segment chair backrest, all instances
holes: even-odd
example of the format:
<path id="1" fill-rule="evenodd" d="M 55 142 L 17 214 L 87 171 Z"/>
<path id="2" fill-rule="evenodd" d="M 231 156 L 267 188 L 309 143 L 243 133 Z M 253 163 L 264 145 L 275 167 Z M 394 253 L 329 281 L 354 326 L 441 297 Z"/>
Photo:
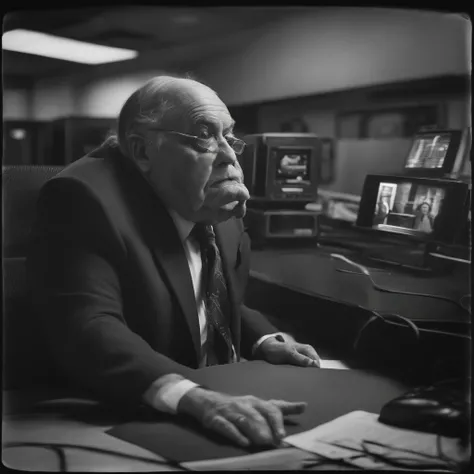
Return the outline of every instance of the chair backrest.
<path id="1" fill-rule="evenodd" d="M 36 205 L 39 192 L 43 184 L 64 168 L 56 166 L 23 166 L 2 166 L 3 208 L 3 299 L 4 303 L 3 332 L 3 389 L 25 388 L 39 381 L 48 369 L 46 365 L 47 357 L 39 347 L 38 334 L 32 321 L 33 315 L 28 293 L 26 270 L 26 257 L 30 234 L 36 214 Z"/>
<path id="2" fill-rule="evenodd" d="M 3 210 L 3 235 L 4 241 L 3 245 L 4 257 L 25 257 L 30 232 L 36 213 L 36 203 L 39 191 L 44 183 L 61 171 L 64 167 L 54 166 L 35 166 L 31 165 L 13 166 L 2 166 Z"/>

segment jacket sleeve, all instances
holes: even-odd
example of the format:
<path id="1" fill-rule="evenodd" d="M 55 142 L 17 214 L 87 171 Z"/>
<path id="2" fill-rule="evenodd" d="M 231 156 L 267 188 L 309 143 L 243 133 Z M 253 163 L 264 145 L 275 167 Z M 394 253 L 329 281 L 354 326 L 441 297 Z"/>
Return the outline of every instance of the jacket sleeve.
<path id="1" fill-rule="evenodd" d="M 192 380 L 193 370 L 175 362 L 152 349 L 147 342 L 128 327 L 122 311 L 121 277 L 126 260 L 127 252 L 125 244 L 101 205 L 86 186 L 78 180 L 58 177 L 48 182 L 42 189 L 38 203 L 38 218 L 33 230 L 28 261 L 30 284 L 35 312 L 45 340 L 58 366 L 75 384 L 101 398 L 122 404 L 134 404 L 140 402 L 144 393 L 157 378 L 170 373 L 175 373 Z"/>
<path id="2" fill-rule="evenodd" d="M 268 320 L 263 314 L 256 310 L 249 308 L 245 304 L 241 304 L 241 355 L 248 359 L 252 359 L 252 349 L 255 343 L 263 336 L 270 334 L 279 332 L 277 328 L 272 324 Z M 250 251 L 251 253 L 250 239 L 247 233 L 243 232 L 244 230 L 243 224 L 239 220 L 239 232 L 242 232 L 241 241 L 239 246 L 240 250 L 241 265 L 246 273 L 245 279 L 247 282 L 250 269 Z"/>

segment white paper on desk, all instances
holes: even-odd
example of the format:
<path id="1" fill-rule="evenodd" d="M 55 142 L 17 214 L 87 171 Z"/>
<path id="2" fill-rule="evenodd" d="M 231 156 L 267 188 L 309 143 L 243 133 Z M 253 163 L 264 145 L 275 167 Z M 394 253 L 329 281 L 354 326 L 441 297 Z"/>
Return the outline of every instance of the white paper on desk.
<path id="1" fill-rule="evenodd" d="M 351 463 L 360 467 L 369 468 L 381 468 L 380 462 L 369 456 L 359 458 L 357 452 L 362 453 L 362 441 L 370 441 L 382 444 L 391 448 L 391 458 L 401 457 L 405 459 L 409 456 L 415 461 L 435 461 L 439 456 L 437 441 L 437 435 L 392 427 L 379 422 L 377 414 L 370 413 L 363 411 L 354 411 L 308 431 L 287 437 L 283 442 L 298 448 L 333 459 L 347 459 L 354 458 Z M 464 460 L 471 454 L 459 447 L 458 440 L 454 438 L 440 437 L 440 443 L 443 455 L 454 461 Z M 408 450 L 414 452 L 413 456 L 405 452 L 397 454 L 396 450 Z M 440 467 L 445 464 L 440 458 Z"/>
<path id="2" fill-rule="evenodd" d="M 320 359 L 321 364 L 319 368 L 326 369 L 333 369 L 350 370 L 350 367 L 349 367 L 341 361 L 339 360 L 330 360 Z"/>

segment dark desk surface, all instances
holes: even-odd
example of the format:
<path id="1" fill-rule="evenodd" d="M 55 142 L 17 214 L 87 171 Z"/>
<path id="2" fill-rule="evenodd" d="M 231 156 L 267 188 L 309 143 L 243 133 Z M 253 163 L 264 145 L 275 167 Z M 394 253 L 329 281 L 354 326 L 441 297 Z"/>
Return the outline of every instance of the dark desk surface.
<path id="1" fill-rule="evenodd" d="M 172 416 L 140 412 L 130 415 L 116 414 L 93 401 L 75 398 L 72 393 L 39 392 L 33 393 L 12 392 L 5 395 L 3 442 L 24 442 L 61 443 L 96 447 L 142 457 L 141 461 L 69 449 L 66 454 L 70 470 L 86 470 L 143 471 L 160 470 L 161 466 L 153 463 L 164 458 L 185 462 L 247 455 L 252 452 L 232 445 L 211 435 L 206 435 L 196 426 Z M 357 370 L 341 370 L 276 366 L 260 361 L 224 366 L 216 366 L 196 371 L 196 381 L 217 390 L 233 394 L 252 394 L 263 398 L 286 399 L 292 401 L 307 401 L 306 414 L 293 417 L 287 425 L 287 435 L 294 434 L 311 428 L 354 410 L 362 410 L 378 413 L 384 403 L 404 392 L 408 387 L 384 377 Z M 57 460 L 53 453 L 43 450 L 24 447 L 4 450 L 3 461 L 11 467 L 29 470 L 58 470 Z M 297 469 L 297 461 L 302 459 L 301 451 L 288 449 L 275 451 L 275 456 L 283 456 L 279 463 L 285 462 Z"/>
<path id="2" fill-rule="evenodd" d="M 340 253 L 357 262 L 357 252 L 328 247 L 324 248 L 298 248 L 295 244 L 294 248 L 271 248 L 263 250 L 252 250 L 251 261 L 251 276 L 307 295 L 388 313 L 397 313 L 414 321 L 470 324 L 470 314 L 455 303 L 434 298 L 383 292 L 374 289 L 369 279 L 355 268 L 347 263 L 330 257 L 330 253 Z M 443 295 L 459 303 L 463 296 L 470 293 L 470 284 L 468 273 L 462 274 L 457 273 L 441 276 L 411 274 L 396 268 L 381 269 L 373 265 L 369 267 L 373 280 L 379 285 L 388 289 L 438 295 Z"/>

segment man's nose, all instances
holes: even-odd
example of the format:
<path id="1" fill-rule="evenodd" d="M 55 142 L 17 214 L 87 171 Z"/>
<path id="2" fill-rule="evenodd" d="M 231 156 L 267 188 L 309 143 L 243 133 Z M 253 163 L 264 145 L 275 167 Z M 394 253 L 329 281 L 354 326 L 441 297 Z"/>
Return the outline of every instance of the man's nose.
<path id="1" fill-rule="evenodd" d="M 216 165 L 223 164 L 229 164 L 234 165 L 237 161 L 237 157 L 235 152 L 226 140 L 223 140 L 220 145 L 216 158 Z"/>

